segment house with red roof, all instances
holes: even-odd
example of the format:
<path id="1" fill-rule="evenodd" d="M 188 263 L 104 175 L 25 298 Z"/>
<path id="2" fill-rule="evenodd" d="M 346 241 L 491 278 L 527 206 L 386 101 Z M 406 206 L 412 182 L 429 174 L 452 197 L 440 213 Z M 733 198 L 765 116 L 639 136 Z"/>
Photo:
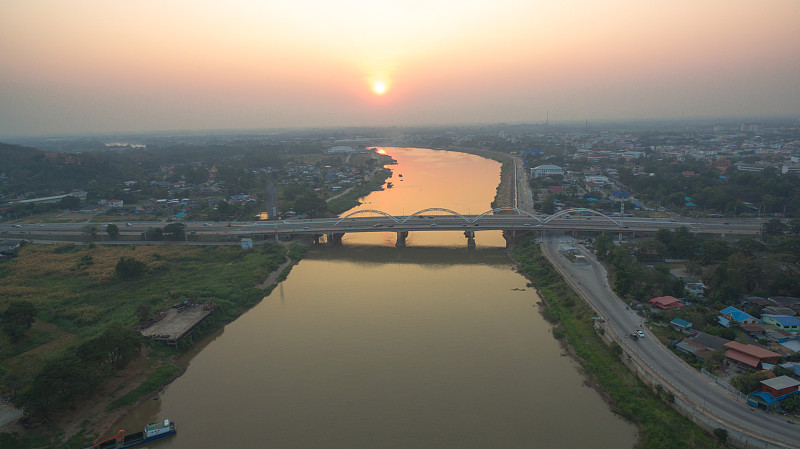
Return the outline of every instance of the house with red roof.
<path id="1" fill-rule="evenodd" d="M 680 300 L 671 296 L 655 297 L 648 302 L 659 308 L 664 310 L 685 306 Z"/>
<path id="2" fill-rule="evenodd" d="M 744 344 L 734 341 L 732 341 L 724 345 L 728 350 L 725 355 L 729 360 L 755 368 L 759 368 L 763 362 L 775 364 L 782 355 L 756 345 L 748 344 Z"/>

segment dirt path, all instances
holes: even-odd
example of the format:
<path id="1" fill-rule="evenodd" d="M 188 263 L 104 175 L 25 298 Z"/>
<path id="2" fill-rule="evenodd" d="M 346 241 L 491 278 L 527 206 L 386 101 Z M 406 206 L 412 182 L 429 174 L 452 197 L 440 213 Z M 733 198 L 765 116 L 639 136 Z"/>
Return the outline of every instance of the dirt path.
<path id="1" fill-rule="evenodd" d="M 285 262 L 281 265 L 267 277 L 263 283 L 257 285 L 257 288 L 262 289 L 262 290 L 267 288 L 271 285 L 275 283 L 283 271 L 293 263 L 292 259 L 287 258 Z"/>

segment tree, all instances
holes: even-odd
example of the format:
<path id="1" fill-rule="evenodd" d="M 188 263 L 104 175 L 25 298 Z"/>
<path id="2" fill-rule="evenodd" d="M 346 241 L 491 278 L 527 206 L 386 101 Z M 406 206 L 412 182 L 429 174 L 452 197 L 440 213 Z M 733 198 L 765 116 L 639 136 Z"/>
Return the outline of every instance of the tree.
<path id="1" fill-rule="evenodd" d="M 787 229 L 787 225 L 777 218 L 774 218 L 763 224 L 763 234 L 773 236 L 779 235 L 783 235 Z"/>
<path id="2" fill-rule="evenodd" d="M 111 325 L 99 336 L 80 345 L 77 350 L 79 357 L 84 361 L 114 368 L 120 368 L 125 366 L 135 355 L 142 345 L 142 337 L 140 333 L 132 329 L 125 328 L 118 325 Z"/>
<path id="3" fill-rule="evenodd" d="M 763 372 L 758 373 L 744 374 L 731 378 L 731 385 L 733 386 L 743 393 L 748 394 L 760 388 L 760 382 L 767 379 L 768 375 Z"/>
<path id="4" fill-rule="evenodd" d="M 185 239 L 185 225 L 182 223 L 172 223 L 163 227 L 163 233 L 169 241 L 170 240 L 176 241 Z"/>
<path id="5" fill-rule="evenodd" d="M 36 313 L 35 307 L 30 301 L 16 300 L 12 300 L 7 308 L 0 316 L 0 324 L 4 333 L 8 335 L 11 341 L 15 343 L 22 339 L 25 333 L 31 326 L 34 320 Z"/>
<path id="6" fill-rule="evenodd" d="M 26 415 L 45 417 L 68 406 L 76 397 L 90 395 L 99 379 L 99 373 L 95 370 L 87 368 L 86 363 L 73 353 L 71 352 L 56 357 L 48 361 L 33 379 L 29 389 L 23 392 L 21 399 Z"/>
<path id="7" fill-rule="evenodd" d="M 554 202 L 552 198 L 547 198 L 541 205 L 540 211 L 545 214 L 549 215 L 554 213 L 555 211 L 555 206 Z"/>
<path id="8" fill-rule="evenodd" d="M 800 236 L 800 220 L 799 218 L 795 218 L 790 221 L 790 225 L 791 231 L 794 235 L 796 237 Z"/>
<path id="9" fill-rule="evenodd" d="M 67 195 L 66 197 L 60 199 L 57 204 L 58 209 L 63 210 L 72 210 L 77 208 L 80 206 L 81 200 L 76 197 L 71 195 Z"/>
<path id="10" fill-rule="evenodd" d="M 163 239 L 163 228 L 148 228 L 142 235 L 143 238 L 148 241 L 157 241 Z"/>
<path id="11" fill-rule="evenodd" d="M 325 201 L 314 194 L 307 194 L 295 199 L 293 208 L 298 214 L 302 214 L 312 218 L 323 216 L 327 210 L 327 204 Z"/>
<path id="12" fill-rule="evenodd" d="M 119 278 L 126 280 L 131 280 L 141 278 L 145 271 L 146 267 L 144 263 L 133 258 L 129 257 L 121 257 L 116 265 L 115 270 Z"/>
<path id="13" fill-rule="evenodd" d="M 781 404 L 781 407 L 787 412 L 791 413 L 795 413 L 800 412 L 800 395 L 794 395 L 784 400 Z"/>
<path id="14" fill-rule="evenodd" d="M 111 223 L 113 224 L 108 224 L 105 229 L 105 231 L 109 236 L 110 238 L 115 239 L 119 234 L 119 227 L 115 224 Z"/>
<path id="15" fill-rule="evenodd" d="M 87 225 L 82 227 L 81 230 L 83 235 L 86 240 L 92 239 L 96 239 L 98 231 L 98 229 L 97 225 L 91 224 L 92 225 Z"/>
<path id="16" fill-rule="evenodd" d="M 598 258 L 603 261 L 607 260 L 610 253 L 614 246 L 609 235 L 605 233 L 603 233 L 596 238 L 595 243 L 595 251 Z"/>

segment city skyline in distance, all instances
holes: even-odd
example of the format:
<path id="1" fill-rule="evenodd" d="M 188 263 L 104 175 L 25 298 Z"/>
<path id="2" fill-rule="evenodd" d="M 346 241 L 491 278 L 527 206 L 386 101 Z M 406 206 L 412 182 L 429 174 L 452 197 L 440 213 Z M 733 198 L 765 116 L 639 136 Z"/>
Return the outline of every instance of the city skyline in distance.
<path id="1" fill-rule="evenodd" d="M 315 127 L 448 125 L 507 122 L 512 123 L 560 122 L 728 117 L 800 116 L 800 27 L 800 3 L 792 0 L 677 2 L 645 5 L 631 0 L 546 2 L 465 0 L 456 8 L 446 1 L 342 2 L 297 1 L 290 4 L 240 0 L 220 4 L 212 1 L 138 2 L 79 0 L 74 2 L 9 0 L 0 7 L 0 50 L 9 64 L 0 75 L 0 137 L 58 134 L 128 133 L 176 130 L 303 128 Z"/>

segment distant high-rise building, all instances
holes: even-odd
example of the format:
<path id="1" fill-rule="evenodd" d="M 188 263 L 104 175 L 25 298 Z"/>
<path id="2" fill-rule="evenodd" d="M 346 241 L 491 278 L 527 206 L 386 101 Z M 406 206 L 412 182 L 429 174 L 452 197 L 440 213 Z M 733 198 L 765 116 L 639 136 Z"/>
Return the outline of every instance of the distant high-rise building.
<path id="1" fill-rule="evenodd" d="M 276 189 L 274 184 L 270 183 L 265 186 L 266 210 L 269 219 L 276 219 L 278 212 L 278 198 Z"/>
<path id="2" fill-rule="evenodd" d="M 762 124 L 760 123 L 742 123 L 741 126 L 740 131 L 743 132 L 757 132 L 761 130 Z"/>

